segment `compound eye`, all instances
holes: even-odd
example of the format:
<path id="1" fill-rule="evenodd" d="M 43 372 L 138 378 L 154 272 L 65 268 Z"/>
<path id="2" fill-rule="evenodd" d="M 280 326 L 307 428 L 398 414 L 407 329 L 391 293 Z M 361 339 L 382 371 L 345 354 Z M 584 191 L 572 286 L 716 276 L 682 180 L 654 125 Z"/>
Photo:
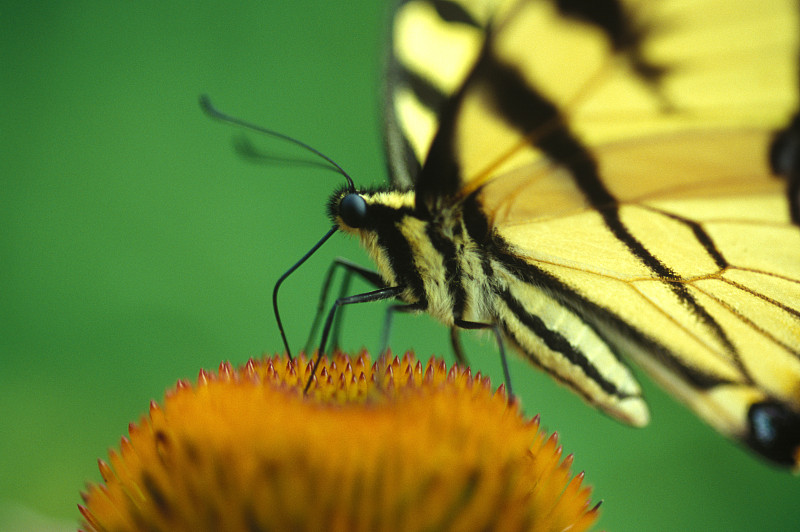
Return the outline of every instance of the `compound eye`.
<path id="1" fill-rule="evenodd" d="M 349 193 L 342 198 L 339 204 L 339 215 L 344 222 L 350 227 L 355 228 L 359 228 L 364 226 L 367 218 L 367 205 L 364 199 L 360 195 L 353 193 Z"/>

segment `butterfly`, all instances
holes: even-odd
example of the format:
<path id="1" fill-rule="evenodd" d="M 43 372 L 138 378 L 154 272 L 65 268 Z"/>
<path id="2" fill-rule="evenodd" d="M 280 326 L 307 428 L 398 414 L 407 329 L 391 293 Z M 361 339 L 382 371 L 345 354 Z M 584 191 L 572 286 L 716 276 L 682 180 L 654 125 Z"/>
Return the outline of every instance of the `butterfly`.
<path id="1" fill-rule="evenodd" d="M 377 290 L 339 298 L 327 316 L 319 352 L 323 353 L 336 309 L 349 304 L 393 298 L 402 302 L 392 310 L 428 313 L 452 329 L 488 329 L 495 333 L 502 354 L 505 345 L 610 416 L 636 427 L 649 423 L 649 410 L 627 361 L 633 361 L 716 430 L 739 441 L 775 464 L 797 468 L 800 463 L 800 202 L 800 119 L 790 120 L 798 104 L 798 8 L 791 0 L 744 1 L 524 0 L 405 0 L 396 4 L 386 79 L 385 138 L 391 184 L 383 188 L 357 189 L 352 182 L 332 195 L 327 208 L 334 227 L 287 275 L 337 231 L 357 237 L 378 268 L 376 273 L 343 260 L 338 265 L 376 285 Z"/>

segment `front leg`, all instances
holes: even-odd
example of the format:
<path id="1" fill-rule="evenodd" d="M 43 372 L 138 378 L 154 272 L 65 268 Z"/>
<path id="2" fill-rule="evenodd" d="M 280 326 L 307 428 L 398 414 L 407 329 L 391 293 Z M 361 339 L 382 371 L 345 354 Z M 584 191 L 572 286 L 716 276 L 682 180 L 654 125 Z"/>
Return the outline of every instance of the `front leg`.
<path id="1" fill-rule="evenodd" d="M 316 311 L 304 349 L 306 353 L 310 351 L 314 336 L 318 330 L 327 299 L 334 273 L 339 268 L 344 269 L 345 273 L 340 286 L 338 298 L 345 298 L 353 274 L 357 275 L 376 288 L 384 288 L 385 284 L 378 273 L 363 267 L 341 257 L 337 257 L 330 265 L 324 279 L 319 298 Z M 343 311 L 339 311 L 332 329 L 331 343 L 334 348 L 339 346 L 339 335 Z"/>
<path id="2" fill-rule="evenodd" d="M 464 353 L 463 347 L 461 343 L 459 332 L 459 328 L 456 326 L 450 327 L 450 338 L 456 360 L 457 360 L 458 364 L 466 368 L 469 364 Z"/>
<path id="3" fill-rule="evenodd" d="M 307 383 L 304 389 L 304 393 L 307 393 L 324 352 L 325 347 L 333 322 L 336 310 L 341 306 L 357 303 L 361 303 L 382 300 L 396 297 L 404 291 L 404 287 L 386 287 L 373 291 L 346 297 L 338 298 L 332 306 L 328 314 L 323 328 L 321 340 L 318 350 L 316 359 Z"/>

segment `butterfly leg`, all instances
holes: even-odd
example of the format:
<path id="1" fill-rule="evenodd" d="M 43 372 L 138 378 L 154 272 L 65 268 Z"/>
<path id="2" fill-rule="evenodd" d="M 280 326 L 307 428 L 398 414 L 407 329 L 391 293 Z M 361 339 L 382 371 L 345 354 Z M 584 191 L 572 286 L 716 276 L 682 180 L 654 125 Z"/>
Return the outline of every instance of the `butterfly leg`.
<path id="1" fill-rule="evenodd" d="M 304 389 L 304 394 L 308 391 L 324 352 L 325 347 L 333 322 L 337 308 L 348 304 L 361 303 L 389 299 L 397 296 L 405 290 L 401 287 L 385 287 L 373 291 L 346 297 L 338 298 L 331 307 L 323 327 L 321 339 L 316 358 L 311 373 Z"/>
<path id="2" fill-rule="evenodd" d="M 383 281 L 377 272 L 370 270 L 341 257 L 337 257 L 330 265 L 324 279 L 319 298 L 316 311 L 304 349 L 307 354 L 310 350 L 313 340 L 318 330 L 329 292 L 333 276 L 336 270 L 340 268 L 344 269 L 345 273 L 341 283 L 338 298 L 344 298 L 348 290 L 353 273 L 357 275 L 377 288 L 385 287 Z M 343 312 L 339 311 L 332 327 L 331 343 L 333 349 L 338 347 Z"/>
<path id="3" fill-rule="evenodd" d="M 343 307 L 336 315 L 332 328 L 330 344 L 330 348 L 333 352 L 338 349 L 340 345 L 340 336 L 344 313 L 345 309 Z M 346 269 L 340 285 L 339 292 L 337 298 L 345 297 L 348 294 L 353 273 L 352 271 Z M 312 342 L 313 338 L 309 335 L 308 343 Z"/>
<path id="4" fill-rule="evenodd" d="M 286 279 L 304 263 L 337 231 L 337 227 L 333 227 L 299 260 L 285 272 L 281 276 L 274 285 L 272 298 L 274 315 L 288 358 L 292 361 L 292 356 L 280 315 L 278 305 L 278 296 L 279 288 Z M 205 101 L 204 105 L 210 106 L 210 102 Z"/>
<path id="5" fill-rule="evenodd" d="M 499 326 L 493 323 L 484 323 L 465 321 L 467 320 L 455 319 L 455 326 L 457 327 L 467 329 L 492 329 L 493 332 L 497 341 L 507 391 L 509 399 L 514 398 L 508 365 L 502 335 Z"/>
<path id="6" fill-rule="evenodd" d="M 460 340 L 459 329 L 456 327 L 452 327 L 450 330 L 450 337 L 455 357 L 459 365 L 467 367 L 469 364 L 464 353 L 463 347 Z"/>
<path id="7" fill-rule="evenodd" d="M 389 339 L 393 318 L 395 312 L 412 312 L 422 310 L 424 310 L 424 307 L 418 304 L 408 304 L 404 305 L 393 305 L 388 308 L 384 321 L 379 352 L 382 355 L 386 354 L 388 350 Z"/>

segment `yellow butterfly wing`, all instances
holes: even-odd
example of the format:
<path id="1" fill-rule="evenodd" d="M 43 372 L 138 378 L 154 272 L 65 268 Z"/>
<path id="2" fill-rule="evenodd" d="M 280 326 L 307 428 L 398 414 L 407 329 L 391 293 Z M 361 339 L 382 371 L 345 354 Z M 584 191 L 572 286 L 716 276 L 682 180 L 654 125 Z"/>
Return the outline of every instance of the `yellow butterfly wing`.
<path id="1" fill-rule="evenodd" d="M 800 419 L 800 230 L 790 222 L 785 183 L 772 176 L 768 156 L 775 130 L 786 124 L 797 105 L 797 5 L 791 1 L 599 2 L 539 1 L 445 2 L 449 11 L 428 2 L 411 0 L 399 8 L 394 39 L 395 66 L 388 118 L 387 148 L 394 162 L 393 180 L 402 186 L 416 186 L 416 201 L 431 210 L 454 205 L 475 194 L 495 234 L 533 271 L 530 282 L 554 297 L 581 320 L 600 332 L 606 341 L 638 363 L 718 430 L 743 440 L 773 460 L 796 465 Z M 783 423 L 783 439 L 775 440 L 763 432 Z"/>
<path id="2" fill-rule="evenodd" d="M 442 182 L 430 157 L 449 150 L 432 147 L 437 137 L 454 152 L 459 164 L 457 192 L 463 195 L 491 178 L 544 156 L 540 143 L 565 130 L 588 145 L 668 131 L 705 127 L 781 127 L 797 105 L 797 7 L 791 0 L 771 0 L 765 3 L 715 1 L 595 1 L 465 0 L 442 2 L 412 0 L 402 3 L 395 16 L 392 61 L 387 78 L 387 145 L 394 181 L 401 184 L 425 182 L 426 167 L 432 167 L 430 181 Z M 508 83 L 497 78 L 511 73 L 519 85 L 498 95 L 497 88 Z M 595 17 L 590 22 L 580 9 L 587 9 Z M 440 4 L 452 7 L 443 14 Z M 504 106 L 517 115 L 511 118 Z"/>
<path id="3" fill-rule="evenodd" d="M 627 243 L 604 222 L 602 209 L 581 207 L 568 212 L 534 215 L 524 198 L 552 196 L 565 177 L 557 172 L 543 172 L 539 179 L 526 178 L 523 185 L 513 176 L 492 182 L 483 191 L 484 204 L 497 206 L 492 224 L 524 260 L 564 283 L 569 290 L 560 290 L 576 309 L 585 308 L 584 318 L 618 336 L 614 343 L 719 431 L 743 439 L 751 439 L 749 418 L 751 405 L 775 402 L 800 412 L 800 231 L 789 221 L 783 184 L 766 174 L 763 147 L 769 137 L 755 132 L 712 131 L 687 133 L 607 147 L 600 152 L 602 174 L 633 184 L 612 208 L 630 239 Z M 701 148 L 703 158 L 693 162 L 707 171 L 704 181 L 686 180 L 685 153 Z M 662 269 L 654 269 L 640 254 L 642 250 L 657 259 Z M 630 245 L 631 240 L 641 245 L 641 249 Z M 643 181 L 652 181 L 650 190 Z M 592 310 L 596 306 L 609 312 Z"/>

